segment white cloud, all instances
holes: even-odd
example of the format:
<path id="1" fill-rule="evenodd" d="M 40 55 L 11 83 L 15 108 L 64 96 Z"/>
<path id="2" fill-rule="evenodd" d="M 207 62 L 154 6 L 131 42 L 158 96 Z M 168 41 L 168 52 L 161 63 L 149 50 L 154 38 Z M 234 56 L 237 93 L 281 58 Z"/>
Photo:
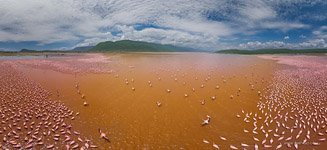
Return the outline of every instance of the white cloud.
<path id="1" fill-rule="evenodd" d="M 280 30 L 284 32 L 295 29 L 311 28 L 310 26 L 299 22 L 287 21 L 279 17 L 279 13 L 276 9 L 276 5 L 287 3 L 282 1 L 274 2 L 267 0 L 237 1 L 234 3 L 228 0 L 220 0 L 222 1 L 213 0 L 106 0 L 0 0 L 0 42 L 13 41 L 17 42 L 26 41 L 36 41 L 41 45 L 58 42 L 75 42 L 82 41 L 75 46 L 85 46 L 92 45 L 105 40 L 117 40 L 121 39 L 142 40 L 167 44 L 173 44 L 194 47 L 220 49 L 227 45 L 222 40 L 234 39 L 237 34 L 249 35 L 254 34 L 266 29 Z M 212 20 L 207 18 L 206 12 L 215 12 L 219 17 L 223 16 L 225 20 Z M 153 25 L 140 30 L 135 29 L 134 26 L 139 24 L 144 25 Z M 325 32 L 317 31 L 315 34 L 323 39 Z"/>
<path id="2" fill-rule="evenodd" d="M 240 13 L 245 17 L 249 18 L 250 20 L 259 21 L 266 19 L 270 19 L 275 18 L 277 14 L 275 10 L 270 6 L 268 4 L 261 0 L 252 0 L 250 1 L 245 1 L 244 6 L 239 8 Z"/>
<path id="3" fill-rule="evenodd" d="M 264 22 L 260 23 L 260 26 L 264 29 L 277 29 L 281 30 L 285 32 L 289 30 L 294 29 L 308 28 L 311 26 L 304 24 L 300 23 L 288 22 L 272 22 L 268 21 L 270 22 Z"/>
<path id="4" fill-rule="evenodd" d="M 74 41 L 82 40 L 81 45 L 94 44 L 102 40 L 115 40 L 122 37 L 114 37 L 110 32 L 117 29 L 121 26 L 133 27 L 136 24 L 153 24 L 162 28 L 169 28 L 169 30 L 153 30 L 147 38 L 155 35 L 159 36 L 151 39 L 153 41 L 161 37 L 160 33 L 164 32 L 166 36 L 170 33 L 174 35 L 181 33 L 180 37 L 184 37 L 178 41 L 187 40 L 193 41 L 194 37 L 185 36 L 185 34 L 190 35 L 195 34 L 199 37 L 206 37 L 217 38 L 223 36 L 231 35 L 232 33 L 228 26 L 223 23 L 215 21 L 208 21 L 202 13 L 207 10 L 214 9 L 217 2 L 213 0 L 200 1 L 192 0 L 168 0 L 164 1 L 158 0 L 149 1 L 137 0 L 106 0 L 85 0 L 81 1 L 73 0 L 59 0 L 55 1 L 33 0 L 17 1 L 19 0 L 4 0 L 0 2 L 0 41 L 13 41 L 17 42 L 24 41 L 37 41 L 41 44 L 46 44 L 63 41 Z M 137 35 L 119 35 L 132 38 L 139 37 L 139 34 L 148 31 L 146 30 L 142 32 L 121 32 L 128 34 L 132 33 Z M 171 37 L 172 41 L 164 41 L 162 42 L 172 43 L 177 42 Z M 202 39 L 205 43 L 207 39 Z M 170 39 L 169 36 L 164 39 Z"/>
<path id="5" fill-rule="evenodd" d="M 327 26 L 321 26 L 320 28 L 314 31 L 313 30 L 313 35 L 317 37 L 317 38 L 326 39 L 327 39 Z"/>
<path id="6" fill-rule="evenodd" d="M 87 39 L 77 45 L 78 46 L 84 46 L 95 45 L 96 43 L 109 40 L 114 41 L 125 39 L 130 39 L 138 41 L 140 41 L 157 42 L 163 44 L 170 44 L 182 46 L 186 46 L 194 48 L 204 48 L 208 49 L 212 48 L 212 45 L 219 45 L 219 43 L 217 39 L 217 37 L 213 37 L 210 35 L 194 34 L 187 32 L 177 30 L 165 29 L 152 28 L 148 28 L 141 30 L 135 30 L 132 26 L 128 26 L 125 25 L 116 27 L 122 32 L 116 36 L 112 36 L 109 38 L 95 38 Z M 205 38 L 207 40 L 202 40 Z M 200 47 L 199 43 L 201 43 Z"/>
<path id="7" fill-rule="evenodd" d="M 314 40 L 309 40 L 305 42 L 300 43 L 296 46 L 298 47 L 303 48 L 327 48 L 327 41 L 324 39 L 312 39 Z"/>
<path id="8" fill-rule="evenodd" d="M 102 33 L 98 33 L 97 30 L 98 26 L 95 24 L 91 24 L 88 22 L 96 22 L 97 18 L 90 15 L 91 14 L 84 13 L 75 8 L 71 7 L 71 2 L 63 3 L 63 1 L 49 1 L 37 0 L 15 1 L 4 1 L 0 1 L 0 12 L 1 16 L 0 29 L 0 41 L 38 41 L 45 44 L 59 41 L 76 40 L 78 39 L 78 35 L 87 35 L 96 36 Z"/>
<path id="9" fill-rule="evenodd" d="M 292 21 L 287 21 L 282 18 L 280 18 L 278 13 L 280 13 L 275 9 L 276 5 L 280 4 L 289 3 L 287 2 L 278 2 L 263 0 L 252 0 L 250 1 L 240 1 L 240 6 L 234 8 L 239 11 L 237 12 L 240 14 L 235 16 L 237 17 L 231 16 L 231 18 L 235 19 L 232 21 L 234 21 L 241 25 L 239 27 L 246 31 L 252 30 L 257 31 L 269 29 L 280 30 L 284 32 L 286 32 L 290 30 L 308 28 L 311 26 L 300 22 Z M 256 33 L 258 32 L 254 32 L 252 33 Z"/>
<path id="10" fill-rule="evenodd" d="M 302 42 L 296 43 L 289 43 L 281 41 L 270 41 L 264 42 L 256 41 L 244 43 L 242 43 L 235 47 L 233 48 L 246 49 L 258 49 L 277 48 L 282 48 L 297 49 L 316 48 L 327 48 L 327 26 L 322 26 L 315 30 L 313 32 L 313 37 L 312 37 L 309 39 L 307 39 L 307 37 L 303 35 L 300 35 L 300 38 L 305 39 L 307 40 Z M 289 36 L 285 36 L 284 38 L 285 40 L 290 38 Z"/>
<path id="11" fill-rule="evenodd" d="M 201 20 L 182 19 L 177 17 L 163 17 L 162 20 L 159 21 L 161 25 L 165 27 L 174 29 L 188 32 L 204 34 L 205 35 L 220 36 L 224 36 L 231 35 L 233 32 L 228 25 L 224 24 L 225 23 L 211 21 Z"/>
<path id="12" fill-rule="evenodd" d="M 245 49 L 271 49 L 282 48 L 297 49 L 316 48 L 327 48 L 327 41 L 323 39 L 314 39 L 312 40 L 308 40 L 304 42 L 298 43 L 288 43 L 281 41 L 275 41 L 261 42 L 257 41 L 244 43 L 240 44 L 236 47 L 234 48 Z"/>
<path id="13" fill-rule="evenodd" d="M 284 48 L 288 45 L 287 44 L 281 41 L 275 41 L 263 42 L 255 41 L 253 42 L 249 42 L 241 44 L 239 46 L 240 49 L 258 49 L 275 48 Z"/>

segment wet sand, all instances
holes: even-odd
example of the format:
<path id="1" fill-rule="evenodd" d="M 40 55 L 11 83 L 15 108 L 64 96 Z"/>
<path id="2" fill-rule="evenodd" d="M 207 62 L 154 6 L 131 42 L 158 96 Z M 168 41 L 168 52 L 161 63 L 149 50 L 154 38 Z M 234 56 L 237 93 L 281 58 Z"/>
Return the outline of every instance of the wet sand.
<path id="1" fill-rule="evenodd" d="M 213 149 L 219 147 L 220 149 L 243 148 L 254 149 L 255 144 L 260 149 L 277 148 L 281 143 L 284 150 L 293 140 L 292 148 L 298 147 L 302 149 L 323 149 L 324 145 L 313 146 L 313 142 L 325 143 L 321 139 L 326 138 L 325 126 L 327 121 L 322 122 L 326 117 L 325 111 L 320 112 L 319 129 L 312 129 L 311 136 L 305 143 L 312 143 L 294 145 L 294 141 L 304 141 L 294 138 L 298 132 L 298 128 L 290 133 L 288 128 L 278 126 L 276 122 L 281 120 L 274 119 L 277 114 L 271 100 L 272 95 L 281 85 L 275 85 L 279 83 L 291 87 L 296 84 L 288 80 L 280 72 L 281 70 L 294 69 L 294 66 L 288 66 L 278 63 L 275 57 L 268 56 L 263 59 L 256 56 L 224 55 L 201 53 L 126 53 L 124 54 L 92 54 L 63 57 L 32 59 L 0 60 L 4 64 L 11 65 L 16 70 L 51 93 L 48 98 L 65 106 L 78 114 L 74 120 L 68 119 L 74 129 L 101 149 Z M 326 95 L 323 94 L 314 101 L 322 101 L 319 106 L 311 109 L 326 110 Z M 99 128 L 109 136 L 110 142 L 100 138 Z M 208 125 L 201 125 L 208 115 L 211 117 Z M 284 87 L 278 94 L 292 90 Z M 318 78 L 323 82 L 321 86 L 327 84 L 325 79 Z M 58 141 L 58 145 L 65 145 L 63 141 Z M 285 141 L 288 137 L 293 135 L 293 139 Z M 284 111 L 281 115 L 290 117 Z M 290 127 L 292 122 L 286 121 Z M 4 141 L 1 145 L 8 146 Z M 83 146 L 85 140 L 78 146 Z M 326 62 L 324 59 L 317 63 Z M 284 74 L 292 76 L 288 72 Z M 297 108 L 288 107 L 292 110 Z M 311 124 L 317 125 L 316 121 Z M 319 133 L 323 135 L 314 136 Z M 323 72 L 321 76 L 327 73 Z"/>

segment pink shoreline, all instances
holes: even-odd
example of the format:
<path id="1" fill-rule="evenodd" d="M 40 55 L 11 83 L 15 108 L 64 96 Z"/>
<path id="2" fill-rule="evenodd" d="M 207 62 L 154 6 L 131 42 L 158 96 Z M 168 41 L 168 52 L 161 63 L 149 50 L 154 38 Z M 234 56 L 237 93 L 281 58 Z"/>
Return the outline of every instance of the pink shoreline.
<path id="1" fill-rule="evenodd" d="M 283 64 L 299 67 L 302 68 L 323 68 L 327 67 L 327 57 L 325 56 L 307 56 L 303 55 L 295 56 L 291 56 L 277 55 L 279 56 L 273 55 L 264 55 L 260 56 L 256 56 L 263 59 L 264 59 L 274 60 L 278 62 L 276 63 Z"/>

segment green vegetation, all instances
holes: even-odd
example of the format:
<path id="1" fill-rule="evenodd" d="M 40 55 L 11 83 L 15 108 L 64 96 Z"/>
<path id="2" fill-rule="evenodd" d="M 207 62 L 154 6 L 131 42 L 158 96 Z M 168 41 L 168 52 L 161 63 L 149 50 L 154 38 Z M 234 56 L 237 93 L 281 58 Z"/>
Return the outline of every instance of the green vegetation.
<path id="1" fill-rule="evenodd" d="M 137 41 L 126 40 L 122 40 L 120 41 L 113 42 L 111 41 L 101 42 L 99 43 L 93 48 L 89 51 L 111 52 L 117 52 L 121 51 L 132 52 L 178 52 L 195 51 L 189 48 L 179 47 L 171 45 L 166 45 L 153 43 Z"/>
<path id="2" fill-rule="evenodd" d="M 231 49 L 227 50 L 223 50 L 217 51 L 214 53 L 231 54 L 242 54 L 247 55 L 264 54 L 310 54 L 323 53 L 327 53 L 327 49 L 267 49 L 249 50 L 244 50 L 234 49 Z"/>

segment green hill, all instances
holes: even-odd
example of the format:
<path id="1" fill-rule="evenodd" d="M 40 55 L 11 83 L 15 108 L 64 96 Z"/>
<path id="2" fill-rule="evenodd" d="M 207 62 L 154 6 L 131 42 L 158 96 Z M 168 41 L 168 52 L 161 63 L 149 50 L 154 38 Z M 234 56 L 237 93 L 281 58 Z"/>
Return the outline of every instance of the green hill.
<path id="1" fill-rule="evenodd" d="M 216 53 L 231 54 L 243 54 L 247 55 L 258 54 L 305 54 L 322 53 L 327 53 L 327 49 L 267 49 L 249 50 L 244 50 L 234 49 L 230 49 L 228 50 L 224 50 L 216 51 Z"/>
<path id="2" fill-rule="evenodd" d="M 20 52 L 29 53 L 37 52 L 39 51 L 27 49 L 21 49 Z"/>
<path id="3" fill-rule="evenodd" d="M 179 47 L 171 45 L 165 45 L 161 44 L 153 43 L 138 41 L 125 40 L 121 40 L 121 41 L 112 42 L 112 41 L 101 42 L 91 49 L 90 51 L 98 51 L 105 52 L 103 51 L 110 52 L 124 51 L 129 52 L 176 52 L 195 51 L 190 48 L 180 47 Z"/>

